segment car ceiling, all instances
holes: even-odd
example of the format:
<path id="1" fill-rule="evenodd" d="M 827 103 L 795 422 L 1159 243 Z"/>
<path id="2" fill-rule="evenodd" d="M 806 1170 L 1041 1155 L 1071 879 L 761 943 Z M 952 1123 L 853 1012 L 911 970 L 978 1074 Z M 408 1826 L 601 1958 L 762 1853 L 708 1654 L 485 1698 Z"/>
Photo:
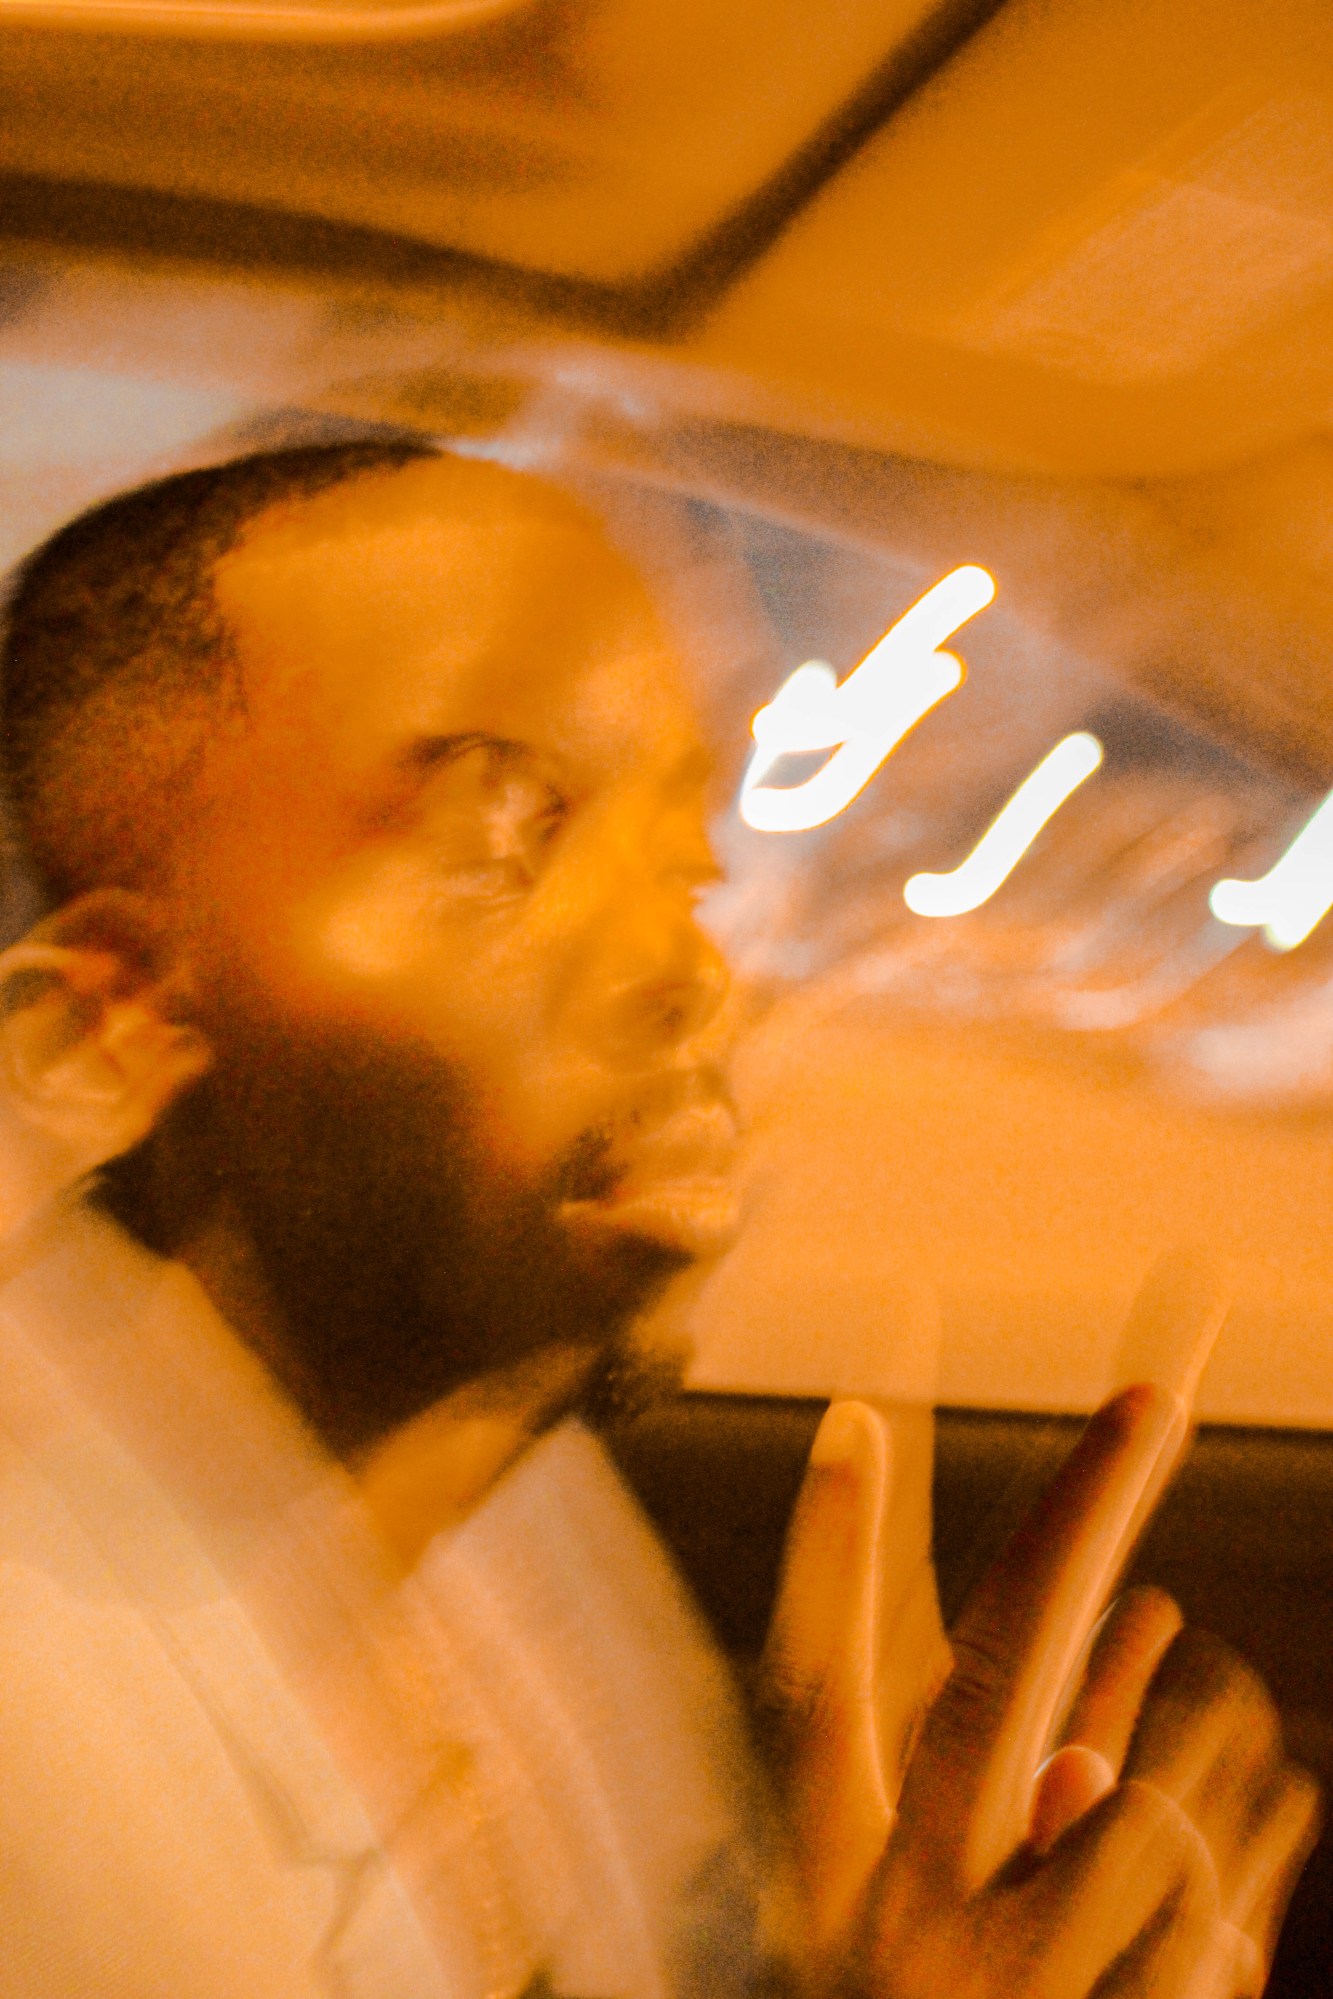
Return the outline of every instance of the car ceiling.
<path id="1" fill-rule="evenodd" d="M 379 230 L 596 291 L 641 290 L 671 273 L 677 286 L 729 223 L 746 213 L 769 234 L 849 148 L 981 15 L 979 0 L 846 0 L 834 10 L 813 10 L 799 0 L 692 0 L 666 9 L 650 0 L 511 1 L 500 18 L 451 34 L 327 44 L 161 35 L 67 36 L 47 25 L 20 25 L 31 8 L 8 0 L 7 70 L 18 81 L 0 157 L 10 169 L 259 204 Z"/>
<path id="2" fill-rule="evenodd" d="M 1090 549 L 1142 603 L 1130 638 L 1117 612 L 1116 664 L 1174 682 L 1299 764 L 1333 764 L 1333 723 L 1323 671 L 1333 613 L 1328 527 L 1333 485 L 1333 15 L 1316 0 L 1016 0 L 920 0 L 768 1 L 524 0 L 446 33 L 293 41 L 216 33 L 102 32 L 40 17 L 45 0 L 0 0 L 2 210 L 14 235 L 159 251 L 342 286 L 364 313 L 356 413 L 451 428 L 461 326 L 494 396 L 507 369 L 515 396 L 555 380 L 656 422 L 740 425 L 844 444 L 933 469 L 930 508 L 993 514 L 997 478 L 1035 482 L 1016 493 L 1028 568 L 1039 538 L 1053 549 L 1039 590 L 1055 601 Z M 1152 606 L 1178 582 L 1174 643 Z M 1273 631 L 1261 677 L 1249 662 L 1255 623 Z M 245 387 L 258 391 L 273 362 L 254 354 Z M 333 386 L 311 378 L 291 388 L 304 403 Z"/>
<path id="3" fill-rule="evenodd" d="M 1213 1389 L 1216 1412 L 1269 1421 L 1321 1420 L 1333 1264 L 1320 1253 L 1333 1073 L 1332 957 L 1322 934 L 1281 962 L 1256 942 L 1219 952 L 1199 885 L 1228 868 L 1259 873 L 1333 776 L 1333 17 L 1321 0 L 954 0 L 954 5 L 530 0 L 426 34 L 341 19 L 286 35 L 75 24 L 81 0 L 0 0 L 0 565 L 97 495 L 173 465 L 350 425 L 407 427 L 608 483 L 684 517 L 712 566 L 745 583 L 759 620 L 712 693 L 718 730 L 738 742 L 779 675 L 812 649 L 845 670 L 911 597 L 958 561 L 984 561 L 1001 584 L 992 626 L 968 635 L 969 689 L 894 764 L 894 791 L 784 851 L 730 829 L 738 890 L 718 915 L 772 1013 L 756 1104 L 794 1101 L 813 1046 L 839 1084 L 782 1141 L 845 1190 L 821 1237 L 811 1194 L 799 1267 L 786 1207 L 747 1239 L 771 1282 L 770 1339 L 760 1368 L 726 1279 L 704 1299 L 712 1380 L 818 1389 L 848 1380 L 793 1333 L 788 1381 L 776 1327 L 822 1272 L 825 1321 L 877 1346 L 864 1314 L 885 1208 L 921 1215 L 912 1253 L 945 1294 L 945 1384 L 956 1398 L 1065 1405 L 1091 1399 L 1112 1362 L 1086 1328 L 1111 1323 L 1141 1263 L 1204 1202 L 1250 1272 L 1246 1323 Z M 969 838 L 1054 733 L 1092 722 L 1115 749 L 1095 801 L 1056 820 L 1021 889 L 924 947 L 900 911 L 902 872 Z M 936 1268 L 947 1133 L 976 1143 L 947 1268 Z M 933 1090 L 939 1154 L 897 1153 L 895 1182 L 874 1138 Z M 1056 1143 L 1093 1091 L 1106 1115 L 1094 1152 Z M 1137 1206 L 1123 1191 L 1153 1148 L 1167 1164 Z M 837 1287 L 849 1262 L 861 1271 L 858 1314 Z M 1258 1106 L 1280 1119 L 1260 1131 L 1235 1119 Z M 967 1047 L 932 1037 L 966 1019 Z"/>

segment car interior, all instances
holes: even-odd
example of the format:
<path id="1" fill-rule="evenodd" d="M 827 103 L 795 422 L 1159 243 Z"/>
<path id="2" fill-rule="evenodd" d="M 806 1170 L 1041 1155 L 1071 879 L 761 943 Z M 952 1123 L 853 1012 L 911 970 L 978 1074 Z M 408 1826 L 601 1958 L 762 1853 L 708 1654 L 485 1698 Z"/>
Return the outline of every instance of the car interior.
<path id="1" fill-rule="evenodd" d="M 935 1550 L 950 1615 L 1112 1384 L 1129 1301 L 1157 1256 L 1183 1244 L 1225 1272 L 1234 1302 L 1198 1392 L 1199 1438 L 1134 1565 L 1255 1662 L 1277 1696 L 1293 1752 L 1333 1785 L 1333 926 L 1333 827 L 1320 818 L 1333 758 L 1333 13 L 1319 0 L 617 0 L 0 0 L 0 570 L 87 504 L 147 477 L 272 444 L 410 433 L 561 476 L 595 494 L 678 620 L 719 766 L 715 841 L 727 871 L 708 912 L 738 971 L 737 1091 L 747 1135 L 747 1225 L 733 1255 L 663 1305 L 661 1335 L 692 1344 L 688 1393 L 623 1427 L 619 1458 L 744 1674 L 756 1660 L 805 1454 L 830 1395 L 936 1407 Z M 762 803 L 802 793 L 837 742 L 820 707 L 920 599 L 963 571 L 990 581 L 920 656 L 948 666 L 834 798 L 767 825 Z M 1333 1992 L 1333 1835 L 1324 1835 L 1292 1903 L 1269 1989 L 1287 1999 Z M 11 839 L 0 920 L 17 937 L 37 907 Z"/>

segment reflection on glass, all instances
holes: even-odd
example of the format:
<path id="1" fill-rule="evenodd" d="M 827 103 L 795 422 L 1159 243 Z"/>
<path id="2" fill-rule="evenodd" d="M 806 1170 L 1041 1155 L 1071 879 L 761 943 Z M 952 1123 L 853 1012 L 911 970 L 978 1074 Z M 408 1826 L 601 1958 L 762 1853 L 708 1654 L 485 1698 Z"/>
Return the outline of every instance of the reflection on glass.
<path id="1" fill-rule="evenodd" d="M 953 570 L 910 607 L 840 685 L 826 663 L 813 660 L 798 668 L 751 723 L 756 747 L 742 783 L 739 810 L 748 825 L 762 832 L 798 832 L 825 824 L 852 802 L 901 741 L 930 710 L 962 684 L 965 669 L 956 657 L 939 649 L 947 638 L 994 599 L 995 582 L 986 570 L 970 564 Z M 798 786 L 774 787 L 765 782 L 782 757 L 830 749 L 836 752 L 820 770 Z"/>
<path id="2" fill-rule="evenodd" d="M 1238 926 L 1263 926 L 1267 942 L 1275 949 L 1287 952 L 1303 942 L 1333 905 L 1333 795 L 1328 796 L 1274 866 L 1266 874 L 1253 882 L 1227 878 L 1217 883 L 1209 899 L 1212 912 L 1222 922 Z"/>
<path id="3" fill-rule="evenodd" d="M 1077 732 L 1060 741 L 1013 794 L 966 860 L 949 873 L 917 873 L 909 879 L 903 890 L 905 902 L 917 914 L 934 917 L 959 915 L 980 907 L 1002 885 L 1052 815 L 1100 765 L 1104 754 L 1099 740 L 1088 732 Z"/>

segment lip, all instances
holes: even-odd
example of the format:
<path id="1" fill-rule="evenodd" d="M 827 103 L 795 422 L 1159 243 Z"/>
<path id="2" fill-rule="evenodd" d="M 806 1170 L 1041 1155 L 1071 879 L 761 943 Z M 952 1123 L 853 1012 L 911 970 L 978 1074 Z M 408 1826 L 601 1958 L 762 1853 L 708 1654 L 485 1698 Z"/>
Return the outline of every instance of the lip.
<path id="1" fill-rule="evenodd" d="M 740 1206 L 735 1180 L 737 1134 L 734 1116 L 723 1100 L 689 1104 L 637 1134 L 606 1193 L 562 1203 L 561 1217 L 579 1232 L 644 1237 L 697 1259 L 715 1256 L 730 1246 L 739 1226 Z"/>

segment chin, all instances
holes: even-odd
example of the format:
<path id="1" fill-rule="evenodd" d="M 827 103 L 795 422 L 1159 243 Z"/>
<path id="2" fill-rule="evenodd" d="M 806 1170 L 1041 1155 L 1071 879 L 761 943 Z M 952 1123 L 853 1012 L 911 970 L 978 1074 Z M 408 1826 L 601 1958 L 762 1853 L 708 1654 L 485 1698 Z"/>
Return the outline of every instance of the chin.
<path id="1" fill-rule="evenodd" d="M 594 1428 L 605 1429 L 626 1425 L 661 1403 L 680 1395 L 693 1352 L 687 1344 L 660 1343 L 653 1339 L 641 1340 L 631 1333 L 605 1352 L 587 1385 L 580 1412 Z"/>
<path id="2" fill-rule="evenodd" d="M 697 1257 L 679 1245 L 667 1245 L 658 1237 L 626 1237 L 619 1240 L 622 1255 L 633 1241 L 640 1274 L 655 1273 L 640 1289 L 638 1309 L 624 1318 L 615 1334 L 607 1341 L 587 1387 L 583 1412 L 599 1428 L 629 1422 L 650 1408 L 681 1394 L 695 1355 L 690 1327 L 692 1303 L 698 1288 L 710 1272 L 712 1260 Z"/>

